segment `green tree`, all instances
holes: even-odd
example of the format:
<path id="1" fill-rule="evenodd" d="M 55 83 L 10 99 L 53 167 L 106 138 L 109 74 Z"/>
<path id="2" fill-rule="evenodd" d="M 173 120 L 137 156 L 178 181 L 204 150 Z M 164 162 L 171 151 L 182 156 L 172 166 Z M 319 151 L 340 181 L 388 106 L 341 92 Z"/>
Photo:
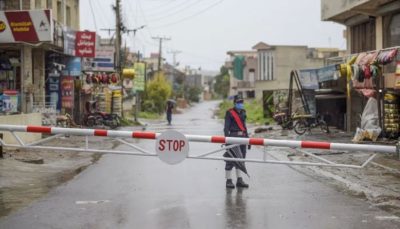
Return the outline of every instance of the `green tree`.
<path id="1" fill-rule="evenodd" d="M 191 102 L 199 102 L 200 100 L 200 95 L 202 91 L 203 90 L 199 87 L 190 87 L 186 88 L 186 90 L 185 95 L 187 99 Z"/>
<path id="2" fill-rule="evenodd" d="M 228 70 L 226 67 L 222 66 L 220 69 L 220 72 L 215 78 L 216 81 L 214 87 L 215 92 L 223 98 L 225 98 L 228 96 L 229 90 L 229 75 Z"/>
<path id="3" fill-rule="evenodd" d="M 157 113 L 161 114 L 165 109 L 166 102 L 169 97 L 171 96 L 172 90 L 171 86 L 170 85 L 166 80 L 163 74 L 159 72 L 154 78 L 154 79 L 147 83 L 146 89 L 146 93 L 145 98 L 143 102 L 143 110 L 149 112 Z"/>

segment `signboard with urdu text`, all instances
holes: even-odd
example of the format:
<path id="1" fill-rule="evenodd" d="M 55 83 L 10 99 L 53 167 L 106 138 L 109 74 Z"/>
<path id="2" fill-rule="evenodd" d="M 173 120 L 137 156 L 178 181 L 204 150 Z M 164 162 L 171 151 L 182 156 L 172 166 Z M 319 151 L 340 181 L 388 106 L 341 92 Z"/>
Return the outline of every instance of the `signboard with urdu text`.
<path id="1" fill-rule="evenodd" d="M 82 57 L 95 57 L 96 41 L 96 34 L 95 32 L 83 31 L 77 31 L 76 34 L 75 52 L 75 56 Z"/>
<path id="2" fill-rule="evenodd" d="M 29 11 L 0 11 L 0 43 L 30 42 L 53 41 L 53 25 L 51 10 L 31 10 Z"/>
<path id="3" fill-rule="evenodd" d="M 144 91 L 145 87 L 145 79 L 146 65 L 147 64 L 138 62 L 134 64 L 135 74 L 133 89 L 136 91 Z"/>

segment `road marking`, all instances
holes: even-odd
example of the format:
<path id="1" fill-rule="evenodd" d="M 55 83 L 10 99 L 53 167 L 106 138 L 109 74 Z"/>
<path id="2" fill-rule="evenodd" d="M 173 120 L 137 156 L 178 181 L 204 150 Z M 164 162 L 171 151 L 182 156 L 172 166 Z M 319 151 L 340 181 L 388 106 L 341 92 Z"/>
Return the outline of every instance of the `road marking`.
<path id="1" fill-rule="evenodd" d="M 108 203 L 112 201 L 108 200 L 97 200 L 93 201 L 94 200 L 90 201 L 76 201 L 75 203 L 79 205 L 88 204 L 95 204 L 104 203 Z"/>
<path id="2" fill-rule="evenodd" d="M 399 217 L 395 216 L 375 216 L 375 219 L 380 220 L 396 220 L 400 219 Z"/>

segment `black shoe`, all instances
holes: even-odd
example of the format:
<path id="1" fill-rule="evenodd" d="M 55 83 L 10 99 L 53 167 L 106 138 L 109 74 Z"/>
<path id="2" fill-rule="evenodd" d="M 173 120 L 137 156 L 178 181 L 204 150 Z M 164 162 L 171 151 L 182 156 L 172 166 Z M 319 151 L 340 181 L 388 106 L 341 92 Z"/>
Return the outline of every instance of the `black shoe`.
<path id="1" fill-rule="evenodd" d="M 232 179 L 227 179 L 226 182 L 226 188 L 230 189 L 234 189 L 235 187 L 235 186 L 232 181 Z"/>
<path id="2" fill-rule="evenodd" d="M 249 188 L 249 185 L 245 183 L 241 177 L 240 176 L 237 180 L 236 185 L 237 187 L 244 188 Z"/>

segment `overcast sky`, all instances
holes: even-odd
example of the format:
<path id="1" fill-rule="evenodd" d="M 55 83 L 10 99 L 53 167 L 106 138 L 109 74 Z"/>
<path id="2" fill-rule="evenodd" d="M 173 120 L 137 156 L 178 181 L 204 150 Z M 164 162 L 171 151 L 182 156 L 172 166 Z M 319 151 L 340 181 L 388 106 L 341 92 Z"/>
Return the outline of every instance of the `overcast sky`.
<path id="1" fill-rule="evenodd" d="M 172 38 L 164 43 L 163 56 L 172 64 L 172 54 L 167 52 L 174 50 L 182 51 L 176 56 L 181 68 L 187 64 L 194 68 L 200 67 L 204 70 L 218 70 L 227 58 L 226 52 L 230 50 L 250 50 L 252 46 L 261 41 L 273 45 L 306 45 L 312 47 L 333 47 L 345 49 L 346 45 L 343 36 L 344 26 L 330 22 L 321 22 L 320 0 L 253 0 L 249 1 L 241 0 L 121 0 L 123 20 L 125 26 L 132 29 L 145 25 L 144 29 L 138 31 L 135 37 L 124 35 L 127 45 L 148 55 L 153 52 L 158 52 L 158 43 L 150 37 L 157 36 Z M 99 29 L 108 28 L 115 28 L 115 17 L 111 5 L 115 4 L 115 0 L 80 0 L 81 30 L 96 30 L 103 37 L 109 37 L 108 32 L 103 32 Z"/>

